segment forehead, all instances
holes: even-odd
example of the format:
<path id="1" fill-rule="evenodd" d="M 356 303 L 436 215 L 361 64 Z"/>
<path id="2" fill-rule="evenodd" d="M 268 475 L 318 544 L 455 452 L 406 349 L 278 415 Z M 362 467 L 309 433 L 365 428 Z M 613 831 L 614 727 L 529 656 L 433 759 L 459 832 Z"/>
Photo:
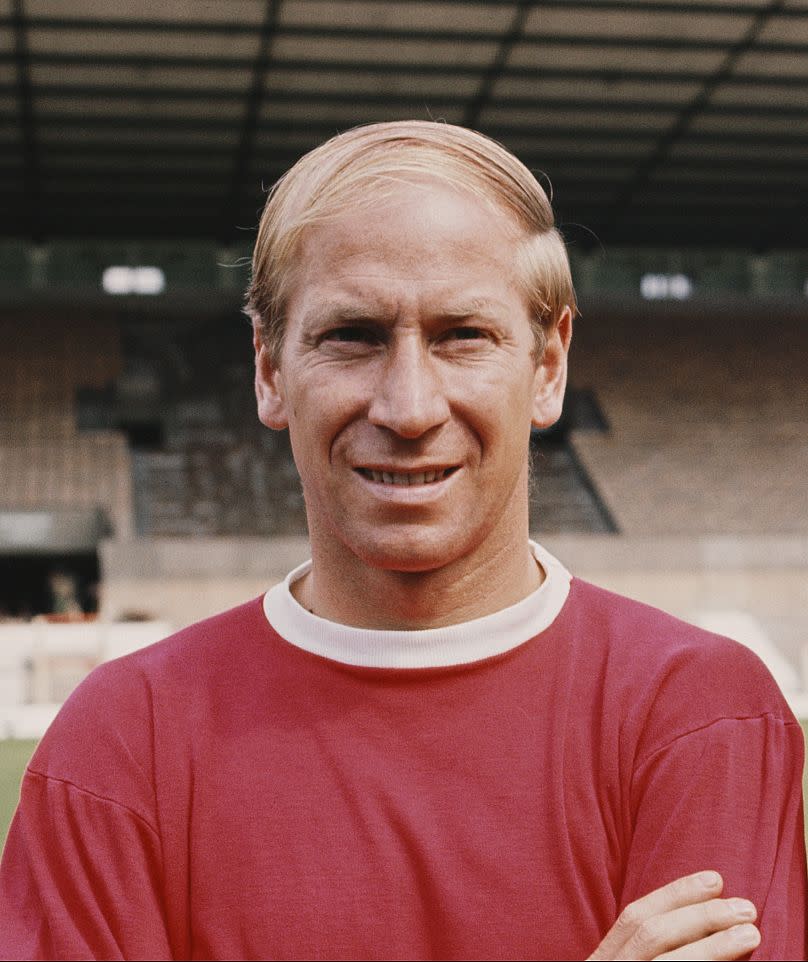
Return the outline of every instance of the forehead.
<path id="1" fill-rule="evenodd" d="M 344 300 L 363 298 L 384 299 L 388 294 L 394 299 L 405 290 L 410 294 L 456 298 L 475 304 L 503 298 L 519 286 L 516 268 L 518 248 L 525 234 L 509 213 L 479 198 L 439 182 L 399 183 L 351 208 L 343 209 L 303 232 L 291 280 L 290 309 L 315 292 Z"/>

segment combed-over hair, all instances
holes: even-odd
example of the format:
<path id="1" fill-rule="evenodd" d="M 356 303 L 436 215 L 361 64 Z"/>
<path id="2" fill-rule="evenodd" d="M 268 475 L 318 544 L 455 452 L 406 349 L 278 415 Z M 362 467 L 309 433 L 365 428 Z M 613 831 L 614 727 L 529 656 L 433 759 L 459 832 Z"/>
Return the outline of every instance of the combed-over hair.
<path id="1" fill-rule="evenodd" d="M 575 313 L 575 298 L 564 241 L 555 226 L 552 208 L 545 191 L 527 167 L 499 143 L 475 131 L 442 122 L 412 120 L 380 123 L 357 127 L 333 137 L 298 160 L 271 188 L 260 222 L 252 263 L 252 276 L 245 309 L 258 328 L 274 362 L 279 363 L 285 327 L 285 312 L 302 234 L 308 228 L 348 211 L 378 203 L 403 182 L 441 181 L 511 215 L 522 234 L 519 249 L 519 271 L 530 307 L 538 357 L 542 355 L 546 331 L 552 328 L 567 305 Z"/>

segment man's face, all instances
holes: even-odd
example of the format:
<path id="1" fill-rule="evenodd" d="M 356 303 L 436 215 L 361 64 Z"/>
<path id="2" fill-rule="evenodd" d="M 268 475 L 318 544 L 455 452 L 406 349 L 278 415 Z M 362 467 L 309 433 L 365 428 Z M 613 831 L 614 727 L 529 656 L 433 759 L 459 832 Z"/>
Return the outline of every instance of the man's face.
<path id="1" fill-rule="evenodd" d="M 547 425 L 557 418 L 564 386 L 568 317 L 550 338 L 543 362 L 537 364 L 526 300 L 514 271 L 519 233 L 507 215 L 440 183 L 396 186 L 394 196 L 367 209 L 346 213 L 306 232 L 288 302 L 285 338 L 278 364 L 274 366 L 257 338 L 257 391 L 261 421 L 273 428 L 288 427 L 304 491 L 312 541 L 351 555 L 374 567 L 402 571 L 431 571 L 474 552 L 492 551 L 526 531 L 528 442 L 531 423 Z"/>

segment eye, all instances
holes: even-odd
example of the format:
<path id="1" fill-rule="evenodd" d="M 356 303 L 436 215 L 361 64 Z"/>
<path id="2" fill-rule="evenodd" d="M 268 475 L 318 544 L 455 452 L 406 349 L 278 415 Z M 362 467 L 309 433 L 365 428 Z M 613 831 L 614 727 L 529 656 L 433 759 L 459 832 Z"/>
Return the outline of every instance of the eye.
<path id="1" fill-rule="evenodd" d="M 371 344 L 377 343 L 378 339 L 378 335 L 372 330 L 368 328 L 356 325 L 345 325 L 330 330 L 324 333 L 321 340 L 329 342 Z"/>
<path id="2" fill-rule="evenodd" d="M 490 340 L 490 335 L 488 331 L 481 327 L 470 325 L 460 325 L 449 329 L 442 335 L 441 340 L 448 342 L 476 342 L 478 343 Z"/>
<path id="3" fill-rule="evenodd" d="M 468 340 L 483 339 L 488 335 L 480 328 L 472 326 L 462 326 L 454 328 L 447 332 L 450 338 L 460 340 Z"/>

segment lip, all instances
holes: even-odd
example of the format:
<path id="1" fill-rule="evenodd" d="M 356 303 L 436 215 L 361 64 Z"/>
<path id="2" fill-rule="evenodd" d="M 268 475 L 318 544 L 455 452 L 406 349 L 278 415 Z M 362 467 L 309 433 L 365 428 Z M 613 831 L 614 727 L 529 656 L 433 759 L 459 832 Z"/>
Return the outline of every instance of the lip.
<path id="1" fill-rule="evenodd" d="M 355 465 L 353 471 L 372 471 L 395 474 L 411 474 L 441 472 L 460 467 L 459 463 L 451 462 L 434 462 L 419 464 L 400 464 L 377 462 L 369 462 Z"/>
<path id="2" fill-rule="evenodd" d="M 461 465 L 453 464 L 413 466 L 374 465 L 362 465 L 353 469 L 354 476 L 379 499 L 403 503 L 422 503 L 442 496 L 462 471 Z M 451 473 L 439 480 L 424 483 L 407 485 L 386 483 L 369 477 L 364 472 L 371 472 L 394 474 L 424 474 L 449 470 L 451 467 Z"/>

